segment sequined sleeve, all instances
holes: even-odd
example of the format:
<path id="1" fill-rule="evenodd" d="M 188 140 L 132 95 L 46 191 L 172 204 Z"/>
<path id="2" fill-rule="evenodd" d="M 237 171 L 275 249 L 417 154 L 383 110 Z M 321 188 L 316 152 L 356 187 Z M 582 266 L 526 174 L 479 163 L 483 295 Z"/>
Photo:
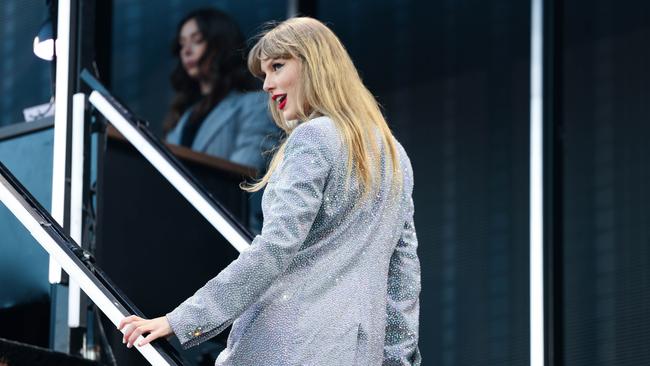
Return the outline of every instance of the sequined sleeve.
<path id="1" fill-rule="evenodd" d="M 393 365 L 418 365 L 422 362 L 418 346 L 419 305 L 420 281 L 420 265 L 416 250 L 418 245 L 413 218 L 413 202 L 410 198 L 407 219 L 404 224 L 401 236 L 391 257 L 389 268 L 387 314 L 387 322 L 384 349 L 384 366 Z"/>
<path id="2" fill-rule="evenodd" d="M 266 200 L 262 233 L 255 238 L 251 246 L 226 268 L 192 296 L 167 315 L 170 325 L 184 348 L 196 345 L 216 335 L 230 324 L 265 292 L 279 275 L 286 269 L 305 239 L 320 207 L 324 188 L 331 167 L 332 151 L 330 146 L 331 140 L 323 130 L 322 125 L 308 122 L 294 129 L 287 142 L 284 159 L 274 174 L 273 182 L 268 185 L 265 192 Z M 181 266 L 191 265 L 184 262 Z"/>

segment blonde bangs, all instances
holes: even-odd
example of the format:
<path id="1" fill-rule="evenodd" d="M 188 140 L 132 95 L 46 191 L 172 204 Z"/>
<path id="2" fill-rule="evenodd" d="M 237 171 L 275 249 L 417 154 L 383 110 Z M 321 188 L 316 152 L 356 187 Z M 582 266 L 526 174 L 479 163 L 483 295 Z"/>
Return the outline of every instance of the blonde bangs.
<path id="1" fill-rule="evenodd" d="M 260 38 L 250 51 L 249 53 L 247 62 L 249 71 L 256 77 L 263 80 L 264 78 L 264 73 L 261 68 L 262 61 L 269 59 L 288 59 L 295 56 L 291 49 L 292 45 L 286 41 L 280 40 L 281 36 L 277 30 L 271 30 Z"/>

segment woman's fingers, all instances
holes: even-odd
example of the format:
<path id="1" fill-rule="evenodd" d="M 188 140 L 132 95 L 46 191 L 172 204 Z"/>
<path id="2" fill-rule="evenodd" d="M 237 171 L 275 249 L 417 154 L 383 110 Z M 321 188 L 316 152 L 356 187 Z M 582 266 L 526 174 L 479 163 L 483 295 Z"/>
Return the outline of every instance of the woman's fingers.
<path id="1" fill-rule="evenodd" d="M 142 320 L 144 321 L 134 322 L 133 325 L 133 329 L 131 333 L 127 338 L 127 347 L 129 348 L 136 342 L 137 338 L 145 333 L 150 332 L 152 329 L 150 320 Z"/>
<path id="2" fill-rule="evenodd" d="M 169 335 L 172 331 L 166 318 L 162 317 L 149 320 L 140 318 L 136 316 L 130 316 L 125 318 L 120 322 L 119 327 L 123 333 L 123 343 L 126 343 L 128 348 L 132 347 L 140 336 L 145 336 L 146 333 L 150 333 L 145 338 L 138 343 L 138 346 L 145 345 L 158 338 Z"/>
<path id="3" fill-rule="evenodd" d="M 138 347 L 143 346 L 160 337 L 160 336 L 157 332 L 153 332 L 148 335 L 136 345 L 138 345 Z"/>
<path id="4" fill-rule="evenodd" d="M 126 343 L 135 328 L 134 323 L 142 320 L 141 318 L 132 315 L 123 319 L 120 323 L 118 327 L 123 333 L 123 343 Z"/>
<path id="5" fill-rule="evenodd" d="M 121 320 L 118 326 L 118 329 L 122 331 L 123 327 L 135 321 L 142 320 L 140 317 L 133 315 L 126 317 Z"/>
<path id="6" fill-rule="evenodd" d="M 127 343 L 127 347 L 131 347 L 134 341 L 138 336 L 142 334 L 142 329 L 137 329 L 143 324 L 147 321 L 135 315 L 131 315 L 121 320 L 118 327 L 123 333 L 123 343 Z"/>

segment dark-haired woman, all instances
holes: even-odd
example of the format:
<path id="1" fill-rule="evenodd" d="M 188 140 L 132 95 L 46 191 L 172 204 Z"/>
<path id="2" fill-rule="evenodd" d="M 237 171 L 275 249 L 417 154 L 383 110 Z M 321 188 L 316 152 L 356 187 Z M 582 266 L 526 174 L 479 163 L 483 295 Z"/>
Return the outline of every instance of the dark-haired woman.
<path id="1" fill-rule="evenodd" d="M 176 93 L 165 123 L 166 140 L 171 143 L 185 146 L 197 151 L 255 168 L 263 174 L 267 163 L 263 152 L 271 149 L 277 141 L 279 131 L 268 114 L 265 93 L 250 91 L 259 88 L 248 72 L 245 61 L 245 41 L 242 33 L 236 24 L 227 14 L 215 9 L 207 8 L 191 12 L 180 22 L 173 50 L 179 61 L 171 77 L 172 85 Z"/>

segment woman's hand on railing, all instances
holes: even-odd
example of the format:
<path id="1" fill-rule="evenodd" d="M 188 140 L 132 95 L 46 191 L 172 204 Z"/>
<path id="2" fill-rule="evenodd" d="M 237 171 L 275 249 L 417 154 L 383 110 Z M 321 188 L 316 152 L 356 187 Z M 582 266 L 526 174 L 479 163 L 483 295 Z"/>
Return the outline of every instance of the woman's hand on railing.
<path id="1" fill-rule="evenodd" d="M 124 332 L 123 341 L 129 349 L 135 343 L 138 337 L 142 335 L 145 338 L 136 345 L 139 347 L 145 345 L 158 338 L 162 337 L 166 337 L 172 334 L 173 332 L 167 318 L 164 316 L 152 319 L 144 319 L 134 315 L 131 315 L 121 320 L 117 329 Z"/>

